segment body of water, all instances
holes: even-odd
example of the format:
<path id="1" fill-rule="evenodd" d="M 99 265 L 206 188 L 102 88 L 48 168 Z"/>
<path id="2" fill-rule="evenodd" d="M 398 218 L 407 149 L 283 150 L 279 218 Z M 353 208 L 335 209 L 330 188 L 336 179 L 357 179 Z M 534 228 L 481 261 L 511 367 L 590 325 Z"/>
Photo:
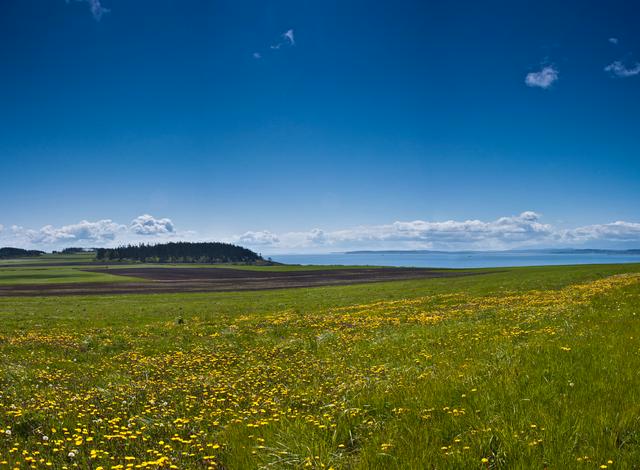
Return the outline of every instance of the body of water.
<path id="1" fill-rule="evenodd" d="M 287 264 L 320 265 L 363 265 L 417 267 L 452 268 L 469 268 L 557 265 L 631 263 L 640 263 L 640 255 L 619 253 L 574 253 L 532 252 L 482 252 L 448 253 L 348 253 L 273 255 L 272 260 Z"/>

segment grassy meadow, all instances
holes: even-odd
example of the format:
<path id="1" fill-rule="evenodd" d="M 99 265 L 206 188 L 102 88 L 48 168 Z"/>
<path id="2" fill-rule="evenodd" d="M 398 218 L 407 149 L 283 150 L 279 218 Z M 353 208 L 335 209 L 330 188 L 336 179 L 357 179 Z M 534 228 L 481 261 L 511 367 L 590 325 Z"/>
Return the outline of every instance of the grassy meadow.
<path id="1" fill-rule="evenodd" d="M 273 271 L 277 272 L 331 270 L 340 269 L 365 268 L 375 268 L 371 266 L 358 266 L 284 265 L 262 266 L 234 264 L 169 264 L 112 262 L 93 265 L 94 259 L 84 254 L 80 255 L 48 255 L 35 258 L 25 258 L 0 261 L 0 285 L 14 285 L 101 282 L 128 282 L 145 281 L 135 277 L 109 274 L 109 268 L 180 268 L 184 269 L 203 268 L 217 268 L 236 269 L 248 271 Z M 36 264 L 47 263 L 60 263 L 60 266 L 40 266 Z M 75 265 L 67 266 L 68 262 Z M 69 256 L 69 259 L 63 257 Z"/>
<path id="2" fill-rule="evenodd" d="M 64 264 L 79 263 L 85 263 L 95 261 L 95 254 L 90 252 L 87 253 L 76 253 L 72 254 L 54 253 L 53 254 L 49 253 L 38 256 L 30 257 L 21 257 L 6 259 L 0 259 L 0 267 L 18 264 L 20 265 L 29 264 L 56 263 Z"/>
<path id="3" fill-rule="evenodd" d="M 109 274 L 107 270 L 98 273 L 86 271 L 76 267 L 68 267 L 63 266 L 59 267 L 6 267 L 0 269 L 0 285 L 17 285 L 40 284 L 72 283 L 87 282 L 93 283 L 98 282 L 131 282 L 141 280 L 134 277 L 113 275 Z"/>
<path id="4" fill-rule="evenodd" d="M 640 264 L 495 269 L 479 276 L 256 292 L 29 298 L 0 298 L 0 468 L 77 468 L 97 470 L 134 468 L 227 469 L 278 468 L 346 469 L 633 468 L 640 462 Z"/>

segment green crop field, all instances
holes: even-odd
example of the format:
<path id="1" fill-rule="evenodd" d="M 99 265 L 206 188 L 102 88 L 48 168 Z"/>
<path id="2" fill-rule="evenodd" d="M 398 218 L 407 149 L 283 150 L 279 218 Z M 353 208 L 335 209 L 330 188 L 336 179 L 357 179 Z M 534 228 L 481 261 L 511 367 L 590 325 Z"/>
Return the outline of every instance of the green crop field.
<path id="1" fill-rule="evenodd" d="M 333 269 L 344 269 L 361 268 L 366 266 L 320 266 L 288 265 L 260 266 L 224 264 L 162 264 L 140 263 L 133 264 L 127 263 L 96 265 L 85 264 L 76 266 L 28 266 L 35 263 L 34 258 L 28 258 L 26 264 L 24 260 L 10 260 L 7 265 L 0 266 L 0 285 L 17 285 L 71 283 L 104 282 L 132 282 L 144 280 L 134 277 L 109 274 L 109 268 L 180 268 L 184 269 L 211 268 L 222 268 L 255 271 L 273 271 L 277 272 L 300 271 L 311 271 Z M 52 262 L 76 263 L 74 255 L 62 255 Z M 25 265 L 15 266 L 19 261 Z M 93 269 L 87 272 L 86 269 Z M 84 263 L 88 263 L 85 258 Z"/>
<path id="2" fill-rule="evenodd" d="M 50 284 L 61 283 L 94 282 L 125 282 L 138 281 L 139 279 L 132 277 L 110 275 L 107 271 L 98 273 L 85 271 L 75 267 L 5 267 L 0 269 L 0 285 Z"/>
<path id="3" fill-rule="evenodd" d="M 59 253 L 57 254 L 44 254 L 39 256 L 14 258 L 10 259 L 0 259 L 0 267 L 5 266 L 9 266 L 17 264 L 23 265 L 24 264 L 60 263 L 87 263 L 95 261 L 95 253 L 87 253 L 65 254 Z"/>
<path id="4" fill-rule="evenodd" d="M 29 298 L 0 298 L 0 468 L 77 468 L 97 470 L 133 468 L 229 469 L 290 468 L 342 469 L 633 468 L 640 462 L 640 264 L 497 269 L 479 276 L 256 292 Z M 42 272 L 64 276 L 67 268 Z M 14 272 L 5 278 L 22 282 Z"/>

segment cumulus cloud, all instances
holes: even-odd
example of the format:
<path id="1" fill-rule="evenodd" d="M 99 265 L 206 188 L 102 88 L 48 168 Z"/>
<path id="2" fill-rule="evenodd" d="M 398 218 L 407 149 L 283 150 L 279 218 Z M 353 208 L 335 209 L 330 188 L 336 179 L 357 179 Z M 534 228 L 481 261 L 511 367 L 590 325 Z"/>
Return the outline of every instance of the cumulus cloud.
<path id="1" fill-rule="evenodd" d="M 309 242 L 317 244 L 322 244 L 328 241 L 328 238 L 324 231 L 316 228 L 311 230 L 311 231 L 307 233 L 306 238 Z"/>
<path id="2" fill-rule="evenodd" d="M 237 242 L 242 244 L 246 244 L 250 246 L 273 246 L 279 244 L 280 241 L 277 236 L 273 233 L 265 230 L 266 231 L 246 231 L 242 236 L 237 237 Z"/>
<path id="3" fill-rule="evenodd" d="M 540 71 L 536 72 L 531 72 L 526 75 L 525 80 L 526 85 L 530 87 L 536 87 L 540 88 L 547 89 L 556 81 L 558 80 L 559 76 L 558 70 L 551 66 L 544 66 Z"/>
<path id="4" fill-rule="evenodd" d="M 110 219 L 104 219 L 96 221 L 83 220 L 74 224 L 60 226 L 46 225 L 38 229 L 33 229 L 15 225 L 8 230 L 0 231 L 0 245 L 10 245 L 24 247 L 50 247 L 54 248 L 66 246 L 94 246 L 115 245 L 123 243 L 134 243 L 139 241 L 158 240 L 179 236 L 186 238 L 193 238 L 194 232 L 185 232 L 177 233 L 171 220 L 167 218 L 156 218 L 148 214 L 144 214 L 132 220 L 128 225 L 118 223 Z"/>
<path id="5" fill-rule="evenodd" d="M 619 39 L 615 37 L 610 37 L 609 39 L 608 37 L 608 42 L 612 44 L 617 45 L 619 43 Z"/>
<path id="6" fill-rule="evenodd" d="M 445 248 L 474 247 L 498 248 L 509 245 L 527 245 L 550 237 L 553 233 L 551 226 L 539 222 L 539 214 L 528 211 L 516 216 L 502 217 L 493 221 L 468 220 L 464 221 L 456 221 L 452 220 L 436 222 L 418 220 L 405 222 L 397 221 L 392 224 L 369 227 L 363 227 L 335 232 L 329 235 L 341 241 L 408 242 L 433 247 Z"/>
<path id="7" fill-rule="evenodd" d="M 569 229 L 555 227 L 542 221 L 542 215 L 533 211 L 526 211 L 519 214 L 488 220 L 475 219 L 435 221 L 423 220 L 397 221 L 387 224 L 365 225 L 335 230 L 312 229 L 307 231 L 293 231 L 277 233 L 268 230 L 248 231 L 243 234 L 224 239 L 218 237 L 213 240 L 228 241 L 269 253 L 298 252 L 319 252 L 370 249 L 492 250 L 545 247 L 640 247 L 640 223 L 623 221 L 601 224 L 587 225 Z M 159 242 L 169 239 L 196 240 L 198 235 L 194 232 L 177 231 L 171 219 L 145 214 L 135 218 L 128 224 L 121 224 L 109 219 L 94 221 L 83 220 L 75 224 L 60 226 L 47 225 L 39 229 L 30 229 L 18 226 L 0 226 L 0 246 L 29 247 L 47 249 L 69 246 L 115 246 L 120 244 L 152 241 Z"/>
<path id="8" fill-rule="evenodd" d="M 59 227 L 55 227 L 51 225 L 46 225 L 38 230 L 26 229 L 14 226 L 12 229 L 15 235 L 23 235 L 33 244 L 57 244 L 63 242 L 74 242 L 85 241 L 98 243 L 102 243 L 115 240 L 118 233 L 125 230 L 125 226 L 116 223 L 109 219 L 105 219 L 94 222 L 84 220 L 78 223 Z"/>
<path id="9" fill-rule="evenodd" d="M 462 248 L 503 248 L 509 246 L 523 246 L 554 238 L 555 233 L 552 227 L 539 221 L 540 215 L 529 210 L 516 216 L 504 217 L 491 221 L 470 220 L 458 221 L 453 220 L 437 222 L 419 220 L 411 221 L 397 221 L 391 224 L 364 226 L 327 232 L 317 228 L 307 232 L 289 232 L 278 235 L 268 231 L 256 232 L 248 232 L 235 239 L 240 243 L 281 248 L 303 249 L 321 246 L 344 247 L 359 246 L 370 247 L 377 246 L 451 249 Z"/>
<path id="10" fill-rule="evenodd" d="M 568 230 L 556 228 L 541 221 L 541 215 L 532 211 L 525 211 L 518 215 L 503 217 L 488 221 L 473 219 L 461 221 L 452 220 L 444 221 L 397 221 L 391 224 L 362 226 L 339 230 L 325 231 L 317 228 L 306 232 L 288 232 L 277 234 L 268 231 L 248 232 L 232 240 L 237 243 L 278 252 L 294 252 L 363 249 L 380 249 L 491 250 L 578 245 L 591 242 L 614 243 L 640 243 L 640 224 L 620 221 L 609 224 L 586 226 Z"/>
<path id="11" fill-rule="evenodd" d="M 636 62 L 634 65 L 630 66 L 625 65 L 622 61 L 615 61 L 604 68 L 604 70 L 612 75 L 612 76 L 624 78 L 634 76 L 640 74 L 640 63 Z"/>
<path id="12" fill-rule="evenodd" d="M 598 241 L 623 242 L 640 242 L 640 223 L 636 223 L 621 221 L 617 221 L 612 223 L 591 225 L 568 230 L 563 233 L 563 238 L 569 242 L 573 241 L 584 242 L 597 240 Z"/>
<path id="13" fill-rule="evenodd" d="M 164 235 L 174 233 L 175 229 L 171 219 L 165 218 L 157 219 L 150 215 L 144 214 L 132 220 L 129 228 L 132 233 L 140 235 Z"/>

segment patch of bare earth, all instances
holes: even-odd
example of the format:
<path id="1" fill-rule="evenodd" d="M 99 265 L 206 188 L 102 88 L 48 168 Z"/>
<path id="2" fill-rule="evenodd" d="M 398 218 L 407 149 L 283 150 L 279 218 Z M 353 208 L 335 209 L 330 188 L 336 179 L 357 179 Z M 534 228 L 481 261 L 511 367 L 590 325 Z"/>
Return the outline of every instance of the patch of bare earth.
<path id="1" fill-rule="evenodd" d="M 122 294 L 200 292 L 214 292 L 295 288 L 377 282 L 464 276 L 481 274 L 481 272 L 474 272 L 451 270 L 438 270 L 415 268 L 368 268 L 298 271 L 279 272 L 275 271 L 259 271 L 219 268 L 185 268 L 162 267 L 158 268 L 139 268 L 89 269 L 85 271 L 106 272 L 113 275 L 129 276 L 146 279 L 140 282 L 39 284 L 0 286 L 0 296 L 54 296 L 61 295 Z"/>

